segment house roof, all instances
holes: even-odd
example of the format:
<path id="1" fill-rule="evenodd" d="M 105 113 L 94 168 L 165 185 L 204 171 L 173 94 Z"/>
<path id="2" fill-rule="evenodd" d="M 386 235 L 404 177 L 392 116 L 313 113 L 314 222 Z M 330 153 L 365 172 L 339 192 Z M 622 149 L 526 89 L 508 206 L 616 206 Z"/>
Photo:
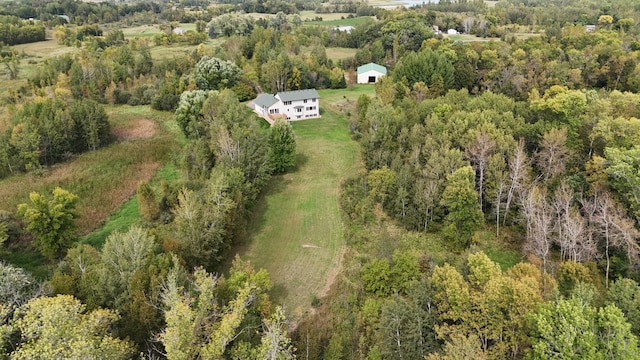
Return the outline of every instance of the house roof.
<path id="1" fill-rule="evenodd" d="M 281 101 L 295 101 L 302 100 L 306 99 L 319 98 L 319 95 L 316 89 L 308 89 L 304 90 L 300 90 L 280 92 L 276 95 L 280 98 Z"/>
<path id="2" fill-rule="evenodd" d="M 269 107 L 273 105 L 278 102 L 274 95 L 268 94 L 264 93 L 266 94 L 262 94 L 255 99 L 254 103 L 262 107 Z"/>
<path id="3" fill-rule="evenodd" d="M 387 70 L 386 67 L 373 63 L 368 63 L 357 68 L 357 73 L 360 74 L 371 70 L 376 71 L 385 75 L 387 74 Z"/>

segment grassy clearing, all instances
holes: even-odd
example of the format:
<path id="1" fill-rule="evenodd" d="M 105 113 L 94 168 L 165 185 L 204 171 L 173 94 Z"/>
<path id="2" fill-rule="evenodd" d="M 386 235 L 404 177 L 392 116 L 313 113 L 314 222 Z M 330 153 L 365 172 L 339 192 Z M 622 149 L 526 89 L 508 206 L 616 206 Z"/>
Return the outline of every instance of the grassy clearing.
<path id="1" fill-rule="evenodd" d="M 136 196 L 133 196 L 111 215 L 102 227 L 82 238 L 81 242 L 97 247 L 101 247 L 104 243 L 107 237 L 114 231 L 125 232 L 133 225 L 139 224 L 142 218 L 140 211 L 139 204 Z M 172 181 L 177 180 L 180 176 L 175 166 L 170 163 L 159 169 L 152 181 L 152 187 L 157 188 L 160 180 Z"/>
<path id="2" fill-rule="evenodd" d="M 0 256 L 2 260 L 20 267 L 24 269 L 34 276 L 37 279 L 46 279 L 49 274 L 53 264 L 49 264 L 50 260 L 43 256 L 35 249 L 29 247 L 25 248 L 10 248 Z"/>
<path id="3" fill-rule="evenodd" d="M 479 246 L 489 258 L 501 266 L 502 270 L 506 270 L 515 265 L 523 260 L 521 249 L 508 241 L 507 239 L 510 233 L 508 228 L 501 228 L 501 235 L 500 239 L 496 239 L 495 229 L 488 229 L 479 233 Z"/>
<path id="4" fill-rule="evenodd" d="M 316 17 L 322 17 L 324 21 L 328 21 L 337 20 L 347 17 L 354 14 L 344 13 L 318 13 L 314 11 L 310 10 L 306 10 L 299 13 L 300 17 L 303 21 L 310 21 Z"/>
<path id="5" fill-rule="evenodd" d="M 51 39 L 49 40 L 25 44 L 16 45 L 12 47 L 17 53 L 26 55 L 27 57 L 42 58 L 48 58 L 62 55 L 66 53 L 76 51 L 76 48 L 58 44 L 56 40 Z"/>
<path id="6" fill-rule="evenodd" d="M 81 239 L 81 242 L 96 247 L 101 247 L 106 239 L 112 232 L 117 231 L 124 232 L 131 226 L 138 223 L 141 217 L 137 199 L 134 195 L 114 213 L 113 213 L 102 227 Z"/>
<path id="7" fill-rule="evenodd" d="M 443 34 L 443 36 L 452 40 L 452 41 L 471 42 L 485 42 L 493 40 L 498 40 L 500 39 L 490 38 L 484 38 L 473 35 L 465 34 L 459 34 L 453 35 Z"/>
<path id="8" fill-rule="evenodd" d="M 158 125 L 151 129 L 146 126 L 144 132 L 134 132 L 134 136 L 123 140 L 119 140 L 108 146 L 99 150 L 82 154 L 67 162 L 46 169 L 44 175 L 22 174 L 0 180 L 0 208 L 14 213 L 19 203 L 28 202 L 28 194 L 33 191 L 48 193 L 56 186 L 64 188 L 79 196 L 80 200 L 77 209 L 82 216 L 76 221 L 81 235 L 87 234 L 100 227 L 113 212 L 129 200 L 135 193 L 139 182 L 151 179 L 160 167 L 168 161 L 176 146 L 176 136 L 164 124 L 172 119 L 171 114 L 154 111 L 147 106 L 119 106 L 107 108 L 114 132 L 127 127 L 129 123 L 138 123 L 147 124 L 150 119 Z M 28 269 L 31 264 L 22 262 L 37 255 L 30 248 L 13 249 L 15 254 L 2 257 Z M 131 212 L 132 204 L 125 212 L 128 218 L 135 217 Z"/>
<path id="9" fill-rule="evenodd" d="M 66 53 L 77 51 L 76 48 L 60 45 L 54 40 L 48 40 L 39 42 L 12 46 L 12 48 L 19 56 L 19 71 L 18 78 L 14 80 L 9 80 L 7 72 L 4 68 L 0 68 L 0 77 L 2 80 L 0 84 L 0 93 L 10 90 L 16 90 L 22 86 L 27 85 L 27 80 L 44 61 L 50 58 L 62 55 Z"/>
<path id="10" fill-rule="evenodd" d="M 180 55 L 185 55 L 190 53 L 194 51 L 197 47 L 197 45 L 181 44 L 173 44 L 170 45 L 153 46 L 150 50 L 153 60 L 156 61 L 166 59 L 170 59 L 176 57 Z M 204 43 L 207 48 L 215 48 L 220 46 L 226 39 L 222 38 L 216 39 L 209 39 Z"/>
<path id="11" fill-rule="evenodd" d="M 285 305 L 290 319 L 297 320 L 309 309 L 313 298 L 324 294 L 339 269 L 344 243 L 344 230 L 338 203 L 339 185 L 341 180 L 357 171 L 358 144 L 351 140 L 347 128 L 347 120 L 335 111 L 326 107 L 322 119 L 307 120 L 293 123 L 296 135 L 298 151 L 297 168 L 289 173 L 273 178 L 265 195 L 257 206 L 249 233 L 250 240 L 237 251 L 242 257 L 251 260 L 256 268 L 265 268 L 269 272 L 274 285 L 274 301 Z M 327 102 L 321 93 L 323 101 Z"/>
<path id="12" fill-rule="evenodd" d="M 347 58 L 354 57 L 357 51 L 357 49 L 348 48 L 334 47 L 328 47 L 330 48 L 326 48 L 326 53 L 328 58 L 335 61 Z"/>
<path id="13" fill-rule="evenodd" d="M 321 100 L 321 104 L 330 104 L 335 107 L 336 106 L 353 105 L 360 95 L 364 94 L 374 98 L 375 94 L 375 86 L 371 85 L 355 85 L 344 89 L 328 89 L 319 91 Z M 322 105 L 321 110 L 325 107 Z"/>
<path id="14" fill-rule="evenodd" d="M 152 37 L 162 32 L 159 25 L 142 25 L 138 26 L 130 27 L 126 28 L 122 28 L 123 33 L 126 38 L 145 37 Z M 196 27 L 195 23 L 180 23 L 178 26 L 183 28 L 188 31 L 190 30 L 195 31 Z"/>

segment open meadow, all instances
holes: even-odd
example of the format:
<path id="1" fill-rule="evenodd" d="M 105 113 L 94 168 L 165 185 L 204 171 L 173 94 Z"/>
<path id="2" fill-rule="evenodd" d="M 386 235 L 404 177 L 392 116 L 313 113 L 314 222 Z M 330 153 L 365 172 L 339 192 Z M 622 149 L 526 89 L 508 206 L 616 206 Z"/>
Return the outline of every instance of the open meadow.
<path id="1" fill-rule="evenodd" d="M 20 203 L 29 202 L 29 192 L 49 193 L 56 187 L 61 187 L 77 195 L 79 199 L 77 210 L 82 216 L 76 220 L 81 235 L 85 235 L 101 227 L 105 220 L 125 203 L 129 201 L 135 193 L 139 182 L 151 179 L 170 159 L 171 154 L 176 150 L 181 133 L 174 124 L 172 114 L 153 110 L 146 106 L 117 106 L 107 108 L 113 135 L 116 139 L 113 143 L 101 149 L 82 154 L 66 162 L 47 168 L 41 173 L 19 174 L 0 180 L 0 210 L 14 211 Z M 18 243 L 7 260 L 42 275 L 42 269 L 34 269 L 37 263 L 24 263 L 37 256 L 37 251 Z M 138 219 L 136 203 L 135 209 L 131 205 L 127 212 L 129 219 Z M 107 234 L 92 237 L 87 241 L 98 246 Z"/>

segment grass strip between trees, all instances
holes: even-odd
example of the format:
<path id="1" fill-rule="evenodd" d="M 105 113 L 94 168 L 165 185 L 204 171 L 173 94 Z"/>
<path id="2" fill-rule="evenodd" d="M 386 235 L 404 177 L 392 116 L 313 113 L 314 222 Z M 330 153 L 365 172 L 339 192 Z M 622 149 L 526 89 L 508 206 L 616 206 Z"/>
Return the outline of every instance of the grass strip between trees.
<path id="1" fill-rule="evenodd" d="M 349 137 L 347 118 L 333 105 L 343 105 L 337 102 L 354 102 L 361 93 L 373 94 L 373 87 L 362 86 L 340 91 L 345 97 L 333 90 L 321 91 L 322 118 L 293 123 L 297 141 L 297 168 L 286 174 L 273 178 L 264 196 L 256 207 L 249 231 L 249 242 L 236 250 L 242 258 L 250 260 L 256 268 L 266 268 L 274 284 L 274 302 L 284 305 L 290 319 L 296 322 L 311 306 L 311 302 L 325 294 L 334 276 L 338 273 L 344 245 L 344 228 L 338 201 L 341 180 L 354 174 L 359 166 L 359 145 Z"/>

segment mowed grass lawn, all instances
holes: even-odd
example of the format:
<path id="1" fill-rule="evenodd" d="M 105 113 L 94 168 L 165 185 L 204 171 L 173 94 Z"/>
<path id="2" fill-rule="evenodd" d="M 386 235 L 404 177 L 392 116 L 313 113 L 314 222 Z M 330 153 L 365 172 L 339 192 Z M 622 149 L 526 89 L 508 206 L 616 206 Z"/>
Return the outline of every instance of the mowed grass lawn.
<path id="1" fill-rule="evenodd" d="M 362 92 L 371 92 L 370 88 L 364 88 L 359 91 L 341 90 L 349 95 L 346 99 L 335 94 L 339 90 L 320 91 L 322 118 L 302 121 L 293 123 L 297 141 L 297 168 L 288 173 L 273 178 L 265 195 L 256 207 L 249 232 L 249 241 L 238 251 L 242 258 L 250 260 L 256 268 L 266 268 L 274 284 L 273 302 L 284 305 L 290 319 L 295 321 L 311 308 L 312 299 L 323 296 L 339 271 L 344 242 L 344 229 L 338 202 L 341 181 L 359 170 L 359 145 L 349 137 L 347 118 L 332 106 L 328 99 L 336 98 L 340 101 L 353 100 Z"/>

